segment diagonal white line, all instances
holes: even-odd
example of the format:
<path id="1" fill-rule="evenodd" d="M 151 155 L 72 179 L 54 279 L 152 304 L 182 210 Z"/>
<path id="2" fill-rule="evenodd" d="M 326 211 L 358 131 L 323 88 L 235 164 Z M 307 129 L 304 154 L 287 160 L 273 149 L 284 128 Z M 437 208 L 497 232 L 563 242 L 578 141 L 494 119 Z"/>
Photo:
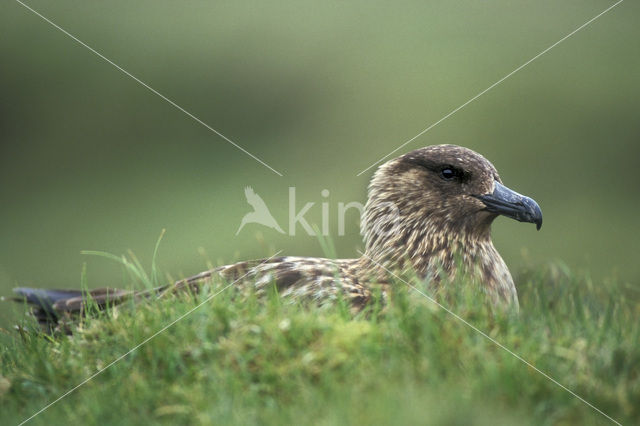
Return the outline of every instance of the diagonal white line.
<path id="1" fill-rule="evenodd" d="M 364 256 L 383 269 L 388 273 L 408 286 L 449 314 L 487 339 L 491 342 L 531 368 L 543 376 L 587 405 L 617 425 L 622 426 L 619 422 L 612 418 L 579 395 L 556 380 L 502 344 L 472 324 L 435 300 L 388 269 L 364 253 L 359 250 L 360 255 Z"/>
<path id="2" fill-rule="evenodd" d="M 144 82 L 135 76 L 76 37 L 20 0 L 15 1 L 24 7 L 57 29 L 99 57 L 104 60 L 129 77 L 185 114 L 241 151 L 272 171 L 281 177 L 284 175 L 259 158 L 200 119 L 196 116 L 185 109 Z"/>
<path id="3" fill-rule="evenodd" d="M 480 97 L 522 69 L 537 59 L 593 22 L 623 2 L 625 0 L 620 0 L 583 24 L 579 27 L 539 53 L 485 89 L 432 124 L 410 139 L 406 141 L 396 148 L 360 172 L 355 176 L 359 176 L 407 145 L 424 134 Z"/>
<path id="4" fill-rule="evenodd" d="M 124 354 L 114 360 L 104 367 L 100 369 L 77 385 L 66 392 L 57 398 L 23 421 L 18 425 L 20 426 L 28 422 L 82 386 L 136 350 L 147 343 L 158 335 L 162 333 L 175 324 L 186 317 L 224 291 L 242 279 L 250 273 L 248 270 L 246 273 L 220 290 L 208 297 L 203 301 L 165 326 L 132 348 Z M 258 266 L 267 262 L 283 251 L 281 250 L 261 262 Z"/>

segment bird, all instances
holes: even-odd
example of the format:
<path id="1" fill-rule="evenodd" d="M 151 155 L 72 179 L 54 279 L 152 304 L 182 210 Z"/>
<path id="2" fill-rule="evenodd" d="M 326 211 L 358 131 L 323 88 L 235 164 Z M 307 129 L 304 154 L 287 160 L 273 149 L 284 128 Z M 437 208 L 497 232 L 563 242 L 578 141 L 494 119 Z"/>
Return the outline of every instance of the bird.
<path id="1" fill-rule="evenodd" d="M 340 298 L 347 301 L 354 312 L 360 311 L 371 302 L 378 288 L 385 296 L 394 284 L 394 276 L 410 271 L 430 288 L 437 289 L 463 272 L 479 283 L 491 306 L 518 310 L 518 296 L 511 273 L 492 242 L 491 225 L 498 216 L 504 216 L 521 222 L 534 223 L 539 231 L 542 224 L 542 212 L 537 202 L 508 188 L 503 183 L 495 167 L 481 155 L 467 148 L 455 145 L 432 145 L 412 151 L 384 163 L 375 171 L 368 187 L 368 194 L 360 225 L 365 249 L 359 257 L 344 259 L 286 256 L 246 261 L 218 267 L 155 289 L 139 291 L 104 288 L 88 291 L 14 288 L 17 298 L 33 306 L 33 314 L 43 326 L 50 328 L 62 320 L 82 313 L 89 295 L 95 306 L 104 307 L 132 299 L 142 299 L 176 293 L 188 289 L 196 291 L 220 278 L 238 287 L 262 294 L 274 286 L 281 297 L 324 305 L 333 303 Z M 256 195 L 254 206 L 258 212 L 261 199 Z M 247 199 L 255 193 L 247 187 Z"/>
<path id="2" fill-rule="evenodd" d="M 237 236 L 246 223 L 257 223 L 276 230 L 280 233 L 284 233 L 284 232 L 275 219 L 274 219 L 262 198 L 256 193 L 255 193 L 251 187 L 245 187 L 245 196 L 248 203 L 253 207 L 254 211 L 248 213 L 242 218 L 241 223 L 236 233 Z"/>

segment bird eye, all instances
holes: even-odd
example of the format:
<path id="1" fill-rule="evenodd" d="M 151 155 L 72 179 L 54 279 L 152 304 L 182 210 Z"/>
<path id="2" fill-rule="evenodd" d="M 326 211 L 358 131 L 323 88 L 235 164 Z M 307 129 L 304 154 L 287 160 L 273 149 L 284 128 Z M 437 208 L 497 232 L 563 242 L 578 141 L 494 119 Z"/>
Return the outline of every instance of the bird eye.
<path id="1" fill-rule="evenodd" d="M 454 179 L 457 175 L 456 170 L 455 172 L 453 168 L 443 168 L 445 169 L 441 170 L 441 174 L 442 178 L 446 180 L 450 180 Z"/>

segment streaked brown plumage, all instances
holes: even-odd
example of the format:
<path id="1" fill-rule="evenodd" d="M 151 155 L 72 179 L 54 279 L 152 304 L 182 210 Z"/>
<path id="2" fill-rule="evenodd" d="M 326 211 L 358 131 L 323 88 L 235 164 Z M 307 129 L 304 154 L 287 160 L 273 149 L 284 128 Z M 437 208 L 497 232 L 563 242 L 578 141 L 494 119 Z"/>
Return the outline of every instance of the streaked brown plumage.
<path id="1" fill-rule="evenodd" d="M 310 300 L 320 304 L 331 302 L 342 293 L 357 311 L 371 299 L 373 286 L 381 284 L 383 291 L 390 282 L 390 271 L 401 273 L 411 271 L 435 287 L 444 278 L 453 278 L 461 268 L 481 284 L 493 305 L 518 306 L 517 294 L 509 269 L 491 242 L 490 224 L 500 214 L 522 221 L 536 223 L 539 230 L 542 222 L 541 210 L 534 201 L 504 187 L 494 166 L 482 156 L 468 149 L 452 145 L 439 145 L 419 149 L 387 162 L 376 171 L 370 183 L 361 228 L 366 250 L 361 257 L 352 259 L 329 259 L 305 257 L 287 257 L 242 262 L 217 268 L 157 289 L 140 292 L 112 289 L 93 290 L 89 293 L 98 305 L 115 304 L 129 299 L 169 293 L 185 288 L 197 289 L 218 276 L 230 282 L 242 277 L 236 286 L 251 287 L 260 294 L 274 283 L 283 297 Z M 45 325 L 69 314 L 80 313 L 84 305 L 82 292 L 20 288 L 15 290 L 20 297 L 35 306 L 34 314 Z"/>

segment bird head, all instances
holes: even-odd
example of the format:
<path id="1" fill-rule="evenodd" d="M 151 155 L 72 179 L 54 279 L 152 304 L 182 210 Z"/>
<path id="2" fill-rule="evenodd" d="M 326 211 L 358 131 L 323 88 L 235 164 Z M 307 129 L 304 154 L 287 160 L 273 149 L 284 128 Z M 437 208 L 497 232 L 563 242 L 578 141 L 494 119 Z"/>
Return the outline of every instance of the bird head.
<path id="1" fill-rule="evenodd" d="M 370 183 L 368 201 L 364 211 L 362 230 L 368 250 L 383 246 L 412 245 L 419 244 L 421 240 L 430 240 L 432 244 L 443 244 L 452 239 L 490 240 L 490 225 L 497 216 L 502 215 L 523 222 L 535 223 L 539 230 L 542 223 L 542 212 L 535 201 L 504 186 L 495 167 L 481 155 L 469 149 L 453 145 L 435 145 L 415 150 L 382 165 L 376 172 Z"/>

